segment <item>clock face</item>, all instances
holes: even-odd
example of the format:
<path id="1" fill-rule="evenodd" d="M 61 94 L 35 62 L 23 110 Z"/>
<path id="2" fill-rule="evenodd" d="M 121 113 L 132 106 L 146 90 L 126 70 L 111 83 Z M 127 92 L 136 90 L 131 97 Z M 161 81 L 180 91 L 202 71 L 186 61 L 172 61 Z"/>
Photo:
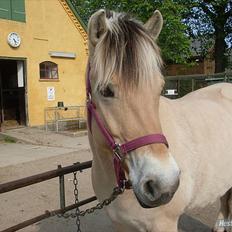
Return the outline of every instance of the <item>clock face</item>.
<path id="1" fill-rule="evenodd" d="M 15 48 L 20 46 L 21 40 L 20 36 L 15 32 L 11 32 L 8 36 L 8 41 L 9 45 Z"/>

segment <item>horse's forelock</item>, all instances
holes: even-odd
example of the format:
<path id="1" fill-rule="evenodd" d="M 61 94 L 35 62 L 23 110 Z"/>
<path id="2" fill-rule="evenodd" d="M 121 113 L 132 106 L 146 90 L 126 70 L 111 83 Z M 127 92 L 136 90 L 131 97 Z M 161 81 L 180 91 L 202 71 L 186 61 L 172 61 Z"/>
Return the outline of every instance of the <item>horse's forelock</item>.
<path id="1" fill-rule="evenodd" d="M 106 24 L 108 29 L 99 42 L 96 47 L 94 55 L 93 69 L 97 77 L 96 83 L 96 87 L 103 88 L 108 84 L 114 74 L 119 78 L 119 82 L 126 86 L 137 86 L 141 81 L 154 79 L 155 73 L 160 73 L 160 68 L 162 64 L 162 59 L 161 59 L 158 47 L 142 25 L 125 14 L 111 12 L 107 14 Z"/>

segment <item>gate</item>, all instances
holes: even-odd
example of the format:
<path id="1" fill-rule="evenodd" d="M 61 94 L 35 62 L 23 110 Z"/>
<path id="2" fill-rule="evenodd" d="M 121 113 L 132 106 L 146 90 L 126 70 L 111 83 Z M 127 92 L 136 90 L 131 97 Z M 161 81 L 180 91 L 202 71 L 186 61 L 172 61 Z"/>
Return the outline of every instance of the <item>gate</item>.
<path id="1" fill-rule="evenodd" d="M 46 210 L 44 214 L 39 215 L 36 217 L 29 219 L 0 232 L 13 232 L 26 227 L 47 218 L 51 217 L 55 215 L 61 215 L 68 211 L 89 203 L 98 199 L 94 196 L 90 197 L 84 200 L 76 202 L 73 204 L 65 207 L 65 194 L 64 175 L 72 173 L 76 176 L 76 173 L 92 167 L 92 161 L 89 161 L 81 163 L 76 163 L 72 165 L 64 167 L 58 166 L 58 168 L 50 171 L 45 172 L 35 175 L 20 179 L 6 183 L 0 184 L 0 194 L 8 192 L 31 185 L 45 181 L 55 178 L 59 178 L 60 200 L 60 208 L 52 211 Z M 74 181 L 78 181 L 75 179 L 74 177 Z"/>

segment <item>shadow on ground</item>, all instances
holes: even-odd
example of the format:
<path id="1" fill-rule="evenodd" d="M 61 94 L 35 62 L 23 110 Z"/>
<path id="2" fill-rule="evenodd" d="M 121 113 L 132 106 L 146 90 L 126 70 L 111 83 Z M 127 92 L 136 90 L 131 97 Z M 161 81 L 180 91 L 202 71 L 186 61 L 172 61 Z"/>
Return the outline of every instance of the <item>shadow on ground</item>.
<path id="1" fill-rule="evenodd" d="M 211 232 L 211 228 L 210 228 L 204 224 L 197 220 L 185 214 L 180 217 L 180 218 L 178 226 L 180 232 Z"/>
<path id="2" fill-rule="evenodd" d="M 87 216 L 81 218 L 81 228 L 83 232 L 114 232 L 111 222 L 109 218 L 102 209 L 101 211 L 97 211 L 93 214 L 89 215 L 85 215 Z M 72 232 L 77 231 L 76 221 L 75 220 L 77 219 L 66 219 L 55 217 L 41 221 L 43 222 L 37 224 L 39 228 L 38 232 Z"/>
<path id="3" fill-rule="evenodd" d="M 99 211 L 96 211 L 94 214 L 85 216 L 84 218 L 81 218 L 81 228 L 83 232 L 115 232 L 112 227 L 110 220 L 103 210 Z M 77 230 L 77 228 L 75 224 L 75 219 L 66 219 L 54 217 L 37 224 L 39 228 L 38 232 L 51 232 L 49 231 L 58 232 L 73 232 Z M 179 221 L 179 232 L 211 232 L 210 228 L 207 226 L 189 216 L 185 215 L 182 215 Z"/>

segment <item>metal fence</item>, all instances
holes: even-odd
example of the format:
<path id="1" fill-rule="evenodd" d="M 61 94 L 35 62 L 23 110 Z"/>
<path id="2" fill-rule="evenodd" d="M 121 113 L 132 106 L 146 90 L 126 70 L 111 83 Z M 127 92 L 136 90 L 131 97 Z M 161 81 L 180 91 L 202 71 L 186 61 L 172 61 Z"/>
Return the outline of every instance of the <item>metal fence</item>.
<path id="1" fill-rule="evenodd" d="M 64 106 L 58 107 L 49 107 L 45 108 L 44 113 L 45 129 L 47 132 L 49 128 L 56 131 L 57 132 L 70 128 L 77 129 L 86 128 L 86 106 Z"/>
<path id="2" fill-rule="evenodd" d="M 49 180 L 55 178 L 59 177 L 60 201 L 60 209 L 55 210 L 51 211 L 46 210 L 44 214 L 42 214 L 13 226 L 0 232 L 13 232 L 26 227 L 42 220 L 58 214 L 63 214 L 66 212 L 96 200 L 96 196 L 90 197 L 77 203 L 65 207 L 65 192 L 64 179 L 64 175 L 71 173 L 75 173 L 92 167 L 92 161 L 86 161 L 88 162 L 78 163 L 64 167 L 58 166 L 58 168 L 50 171 L 45 172 L 35 175 L 20 179 L 6 183 L 0 184 L 0 194 L 5 193 L 38 183 Z"/>
<path id="3" fill-rule="evenodd" d="M 166 76 L 165 79 L 165 84 L 163 92 L 163 95 L 168 97 L 171 98 L 178 98 L 183 96 L 190 92 L 194 91 L 201 88 L 214 84 L 224 82 L 232 82 L 232 72 L 223 72 L 225 73 L 221 73 L 206 75 L 198 74 L 200 75 L 188 75 L 170 76 Z"/>

